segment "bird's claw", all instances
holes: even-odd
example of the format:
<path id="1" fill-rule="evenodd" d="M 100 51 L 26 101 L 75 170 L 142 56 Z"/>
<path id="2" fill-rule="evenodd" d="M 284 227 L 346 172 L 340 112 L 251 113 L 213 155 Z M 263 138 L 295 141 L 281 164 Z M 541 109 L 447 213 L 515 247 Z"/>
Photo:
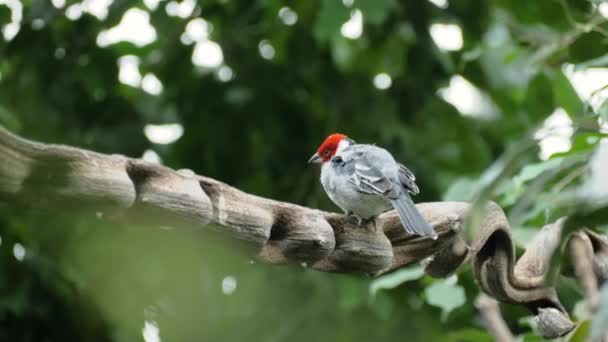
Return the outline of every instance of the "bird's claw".
<path id="1" fill-rule="evenodd" d="M 358 217 L 358 225 L 359 227 L 363 227 L 368 225 L 371 223 L 374 228 L 376 228 L 376 221 L 375 217 L 374 217 L 367 219 Z"/>
<path id="2" fill-rule="evenodd" d="M 375 229 L 376 225 L 376 221 L 375 217 L 368 219 L 363 218 L 356 215 L 351 211 L 346 211 L 345 214 L 347 216 L 356 218 L 358 227 L 361 227 L 368 224 L 370 222 L 372 222 Z"/>

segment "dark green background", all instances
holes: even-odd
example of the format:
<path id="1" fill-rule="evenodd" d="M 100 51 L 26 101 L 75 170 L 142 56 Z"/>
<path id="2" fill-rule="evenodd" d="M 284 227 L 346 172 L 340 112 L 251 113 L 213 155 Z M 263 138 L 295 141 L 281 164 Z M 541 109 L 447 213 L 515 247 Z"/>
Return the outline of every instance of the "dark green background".
<path id="1" fill-rule="evenodd" d="M 471 200 L 496 170 L 507 170 L 499 186 L 487 189 L 487 194 L 510 211 L 523 198 L 530 202 L 512 216 L 519 242 L 524 242 L 533 232 L 565 211 L 539 199 L 551 196 L 555 184 L 569 175 L 574 167 L 539 162 L 537 148 L 527 149 L 510 160 L 499 158 L 519 145 L 558 107 L 564 108 L 575 125 L 572 149 L 559 158 L 583 155 L 586 164 L 600 136 L 597 116 L 608 116 L 608 104 L 595 112 L 580 99 L 563 73 L 564 62 L 584 67 L 607 65 L 608 25 L 595 23 L 596 30 L 580 29 L 597 15 L 596 1 L 452 0 L 444 10 L 427 1 L 356 0 L 350 9 L 337 0 L 307 1 L 199 1 L 191 18 L 167 16 L 165 0 L 152 12 L 142 2 L 114 0 L 104 20 L 85 13 L 75 22 L 65 17 L 65 7 L 57 10 L 50 1 L 25 0 L 20 31 L 12 41 L 0 40 L 0 123 L 20 135 L 43 142 L 67 144 L 102 152 L 138 157 L 151 148 L 172 168 L 188 168 L 255 194 L 327 210 L 335 210 L 318 185 L 318 169 L 305 163 L 326 135 L 340 130 L 358 141 L 384 146 L 416 173 L 421 192 L 416 201 Z M 141 341 L 144 321 L 157 323 L 162 341 L 371 341 L 491 340 L 476 315 L 472 304 L 478 292 L 468 268 L 449 282 L 418 276 L 396 288 L 370 295 L 371 278 L 360 275 L 330 275 L 307 270 L 295 265 L 280 267 L 255 264 L 231 244 L 198 231 L 188 232 L 106 223 L 66 211 L 45 213 L 3 206 L 0 212 L 0 341 Z M 220 82 L 212 71 L 191 65 L 192 46 L 182 44 L 179 38 L 189 20 L 200 15 L 214 26 L 209 38 L 221 44 L 225 62 L 236 74 L 230 82 Z M 159 38 L 143 48 L 124 42 L 101 48 L 96 43 L 98 33 L 119 23 L 124 12 L 133 6 L 148 11 Z M 468 79 L 494 102 L 499 113 L 493 119 L 464 116 L 437 94 L 456 73 Z M 118 82 L 118 57 L 131 54 L 141 58 L 140 73 L 154 73 L 162 82 L 165 90 L 157 97 Z M 455 52 L 440 51 L 429 35 L 429 26 L 436 22 L 457 24 L 462 28 L 464 47 Z M 144 124 L 182 123 L 185 135 L 171 145 L 154 145 L 143 135 Z M 531 340 L 534 328 L 525 309 L 505 304 L 503 311 L 511 329 Z M 350 41 L 339 33 L 352 8 L 360 8 L 365 19 L 361 38 Z M 569 310 L 582 298 L 573 281 L 565 279 L 559 293 Z M 296 25 L 285 26 L 276 14 L 284 6 L 289 6 L 299 15 Z M 386 90 L 376 89 L 371 81 L 379 71 L 392 75 L 392 86 Z M 257 45 L 265 38 L 277 51 L 273 60 L 261 59 Z M 230 275 L 237 279 L 237 290 L 229 296 L 222 293 L 222 279 Z M 548 169 L 557 173 L 546 182 L 531 188 L 535 175 Z M 25 260 L 17 261 L 12 253 L 15 242 L 26 248 Z M 10 21 L 10 9 L 0 4 L 0 26 Z M 585 180 L 585 174 L 567 186 L 574 189 Z M 31 27 L 36 18 L 45 21 L 41 30 Z M 454 311 L 444 316 L 438 305 Z"/>

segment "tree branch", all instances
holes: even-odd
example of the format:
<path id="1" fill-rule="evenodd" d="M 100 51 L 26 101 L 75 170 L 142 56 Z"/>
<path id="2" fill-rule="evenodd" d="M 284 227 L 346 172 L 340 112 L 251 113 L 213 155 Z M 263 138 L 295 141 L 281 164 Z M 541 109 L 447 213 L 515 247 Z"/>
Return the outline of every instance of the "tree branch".
<path id="1" fill-rule="evenodd" d="M 106 155 L 66 146 L 41 144 L 20 138 L 0 127 L 0 197 L 3 201 L 38 208 L 51 208 L 59 204 L 81 210 L 93 211 L 100 217 L 142 221 L 158 226 L 185 227 L 217 232 L 244 243 L 258 260 L 274 264 L 293 262 L 304 263 L 315 270 L 337 272 L 362 272 L 375 275 L 427 259 L 426 272 L 434 277 L 444 277 L 456 272 L 466 261 L 471 260 L 475 277 L 482 290 L 501 301 L 525 305 L 536 314 L 545 336 L 561 336 L 574 328 L 552 285 L 544 283 L 551 255 L 559 245 L 563 220 L 543 228 L 520 259 L 516 260 L 509 224 L 502 209 L 495 203 L 487 203 L 478 236 L 466 242 L 460 230 L 471 206 L 461 202 L 440 202 L 417 204 L 418 209 L 438 233 L 439 239 L 432 240 L 406 234 L 395 212 L 391 211 L 381 215 L 372 223 L 359 227 L 354 218 L 251 195 L 213 179 L 196 175 L 190 170 L 175 171 L 163 166 L 118 155 Z M 598 276 L 606 277 L 608 248 L 596 249 L 593 258 L 593 268 Z M 592 282 L 588 280 L 589 289 L 593 288 Z"/>

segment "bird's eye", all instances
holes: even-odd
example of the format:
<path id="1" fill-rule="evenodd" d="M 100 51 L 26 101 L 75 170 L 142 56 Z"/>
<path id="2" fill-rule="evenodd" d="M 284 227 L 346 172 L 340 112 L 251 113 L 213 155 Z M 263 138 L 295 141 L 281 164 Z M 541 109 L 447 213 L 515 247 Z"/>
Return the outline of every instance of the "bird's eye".
<path id="1" fill-rule="evenodd" d="M 326 156 L 330 155 L 329 154 L 329 150 L 327 149 L 323 151 L 323 155 Z"/>

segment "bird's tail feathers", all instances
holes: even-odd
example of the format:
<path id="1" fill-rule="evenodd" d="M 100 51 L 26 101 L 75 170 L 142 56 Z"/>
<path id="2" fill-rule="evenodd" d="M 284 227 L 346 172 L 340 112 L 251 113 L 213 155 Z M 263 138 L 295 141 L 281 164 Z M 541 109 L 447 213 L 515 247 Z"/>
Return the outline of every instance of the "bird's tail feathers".
<path id="1" fill-rule="evenodd" d="M 433 228 L 422 216 L 415 206 L 409 194 L 401 193 L 399 197 L 391 200 L 391 203 L 398 213 L 401 222 L 406 232 L 423 236 L 427 236 L 433 239 L 437 239 L 437 234 Z"/>

